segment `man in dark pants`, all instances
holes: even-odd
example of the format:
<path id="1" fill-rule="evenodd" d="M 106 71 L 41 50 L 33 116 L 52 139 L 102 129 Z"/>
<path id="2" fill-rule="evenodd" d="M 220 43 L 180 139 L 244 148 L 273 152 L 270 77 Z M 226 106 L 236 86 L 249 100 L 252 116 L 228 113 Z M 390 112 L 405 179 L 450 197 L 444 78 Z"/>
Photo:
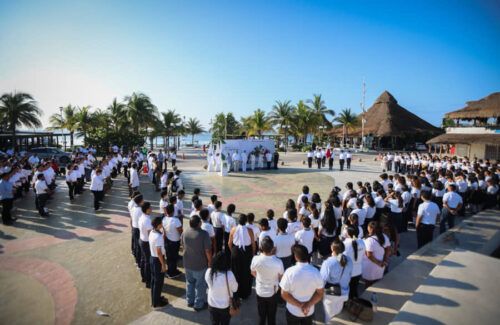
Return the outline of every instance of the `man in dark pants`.
<path id="1" fill-rule="evenodd" d="M 458 214 L 462 206 L 463 202 L 461 197 L 456 191 L 457 188 L 455 184 L 448 184 L 448 192 L 444 194 L 443 199 L 443 208 L 441 214 L 440 229 L 440 233 L 444 233 L 446 230 L 446 222 L 448 225 L 449 230 L 454 227 L 455 216 Z"/>
<path id="2" fill-rule="evenodd" d="M 344 166 L 345 160 L 346 155 L 342 149 L 339 155 L 339 161 L 340 167 L 340 171 L 343 171 L 344 170 Z"/>
<path id="3" fill-rule="evenodd" d="M 151 205 L 149 202 L 145 202 L 141 208 L 142 214 L 139 219 L 140 245 L 142 254 L 141 255 L 141 268 L 143 272 L 146 286 L 146 288 L 151 288 L 151 269 L 150 265 L 151 253 L 149 243 L 149 234 L 152 229 L 151 217 L 150 216 L 152 212 Z"/>
<path id="4" fill-rule="evenodd" d="M 49 216 L 48 211 L 45 207 L 49 194 L 48 195 L 49 189 L 44 178 L 44 174 L 38 174 L 37 176 L 37 180 L 35 183 L 36 200 L 35 203 L 39 213 L 41 216 L 45 217 Z"/>
<path id="5" fill-rule="evenodd" d="M 310 150 L 307 152 L 307 156 L 308 168 L 312 168 L 312 166 L 313 158 L 314 154 L 312 150 Z"/>
<path id="6" fill-rule="evenodd" d="M 349 171 L 351 167 L 352 154 L 349 150 L 345 153 L 346 161 L 346 167 Z"/>
<path id="7" fill-rule="evenodd" d="M 431 193 L 428 191 L 423 191 L 421 195 L 423 202 L 419 205 L 417 213 L 416 223 L 417 241 L 418 248 L 420 248 L 428 243 L 432 241 L 436 220 L 440 212 L 440 210 L 437 204 L 431 201 Z"/>
<path id="8" fill-rule="evenodd" d="M 163 235 L 161 231 L 162 227 L 162 217 L 156 217 L 152 222 L 152 229 L 148 238 L 151 257 L 150 256 L 151 278 L 151 295 L 152 305 L 154 308 L 159 307 L 163 307 L 168 304 L 168 300 L 161 296 L 162 290 L 164 283 L 164 277 L 166 270 L 166 266 Z"/>
<path id="9" fill-rule="evenodd" d="M 282 261 L 273 254 L 274 243 L 270 237 L 266 237 L 259 243 L 262 254 L 253 257 L 251 265 L 251 272 L 254 277 L 256 277 L 256 285 L 257 307 L 259 315 L 259 324 L 263 325 L 267 324 L 272 325 L 276 324 L 276 316 L 278 297 L 277 289 L 280 279 L 284 272 L 284 267 Z"/>
<path id="10" fill-rule="evenodd" d="M 10 176 L 10 172 L 5 172 L 1 175 L 0 186 L 0 198 L 2 205 L 2 220 L 4 225 L 13 225 L 13 220 L 11 216 L 11 212 L 13 205 L 13 187 L 9 180 Z"/>
<path id="11" fill-rule="evenodd" d="M 278 151 L 275 151 L 273 155 L 274 169 L 278 169 L 279 155 Z"/>

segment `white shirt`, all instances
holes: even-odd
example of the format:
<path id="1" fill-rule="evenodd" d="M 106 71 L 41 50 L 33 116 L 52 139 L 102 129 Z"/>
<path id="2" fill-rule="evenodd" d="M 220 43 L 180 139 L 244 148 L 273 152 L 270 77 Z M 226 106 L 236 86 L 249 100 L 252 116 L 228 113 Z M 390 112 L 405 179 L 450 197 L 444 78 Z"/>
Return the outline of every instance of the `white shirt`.
<path id="1" fill-rule="evenodd" d="M 376 196 L 378 197 L 375 197 L 374 202 L 375 202 L 376 208 L 383 208 L 385 207 L 385 203 L 384 199 L 380 196 Z"/>
<path id="2" fill-rule="evenodd" d="M 160 183 L 160 187 L 163 188 L 167 188 L 168 186 L 168 175 L 169 174 L 165 173 L 161 176 Z"/>
<path id="3" fill-rule="evenodd" d="M 162 255 L 165 256 L 165 248 L 163 235 L 160 232 L 156 231 L 151 231 L 148 238 L 149 240 L 149 244 L 150 248 L 151 256 L 155 257 L 159 257 L 157 253 L 157 247 L 161 248 Z"/>
<path id="4" fill-rule="evenodd" d="M 450 208 L 454 209 L 458 207 L 458 205 L 462 203 L 462 199 L 460 195 L 455 192 L 451 191 L 453 192 L 448 192 L 444 194 L 443 199 L 443 204 L 446 203 Z"/>
<path id="5" fill-rule="evenodd" d="M 227 271 L 226 274 L 217 272 L 214 275 L 212 280 L 210 276 L 211 268 L 208 268 L 205 274 L 205 280 L 207 284 L 208 288 L 208 292 L 207 299 L 208 305 L 212 307 L 221 309 L 225 309 L 229 307 L 229 303 L 228 284 L 230 290 L 232 293 L 236 292 L 238 288 L 238 284 L 232 271 Z"/>
<path id="6" fill-rule="evenodd" d="M 139 178 L 137 170 L 133 168 L 131 168 L 130 175 L 130 184 L 132 188 L 135 187 L 139 187 L 140 181 L 139 183 Z"/>
<path id="7" fill-rule="evenodd" d="M 162 222 L 165 232 L 165 234 L 168 240 L 173 241 L 175 242 L 180 241 L 180 234 L 178 230 L 178 228 L 182 227 L 182 225 L 180 221 L 177 217 L 174 217 L 164 216 Z"/>
<path id="8" fill-rule="evenodd" d="M 291 249 L 295 244 L 295 238 L 293 234 L 285 234 L 281 233 L 276 236 L 274 240 L 274 244 L 276 248 L 276 256 L 280 258 L 288 257 L 292 255 L 292 253 Z"/>
<path id="9" fill-rule="evenodd" d="M 353 239 L 351 238 L 346 238 L 344 241 L 345 249 L 344 253 L 345 255 L 350 257 L 353 262 L 353 264 L 352 277 L 360 275 L 362 272 L 362 262 L 365 255 L 366 250 L 364 241 L 361 239 L 356 239 L 357 245 L 358 243 L 357 250 L 357 259 L 355 259 L 354 252 L 353 243 L 352 245 Z"/>
<path id="10" fill-rule="evenodd" d="M 310 228 L 306 229 L 302 229 L 296 232 L 295 235 L 295 239 L 299 244 L 304 245 L 307 249 L 309 254 L 313 253 L 312 252 L 314 237 L 314 231 Z"/>
<path id="11" fill-rule="evenodd" d="M 258 226 L 254 224 L 248 224 L 248 222 L 246 226 L 253 231 L 254 236 L 254 240 L 257 241 L 260 235 L 260 231 L 261 233 L 259 226 Z"/>
<path id="12" fill-rule="evenodd" d="M 142 210 L 140 206 L 135 206 L 132 211 L 131 215 L 132 223 L 132 227 L 134 228 L 138 228 L 139 226 L 138 224 L 140 216 L 142 215 Z"/>
<path id="13" fill-rule="evenodd" d="M 287 230 L 285 231 L 290 234 L 295 235 L 295 233 L 301 229 L 302 229 L 302 224 L 298 221 L 294 221 L 296 222 L 292 222 L 288 223 Z"/>
<path id="14" fill-rule="evenodd" d="M 286 270 L 280 282 L 281 289 L 289 293 L 297 300 L 301 302 L 308 302 L 316 291 L 316 290 L 324 288 L 324 283 L 319 271 L 314 267 L 308 263 L 297 262 L 296 265 L 291 267 Z M 295 306 L 288 303 L 286 305 L 287 310 L 293 315 L 299 317 L 306 317 L 312 315 L 314 312 L 314 306 L 311 307 L 308 314 L 304 315 L 301 308 Z"/>
<path id="15" fill-rule="evenodd" d="M 207 232 L 208 233 L 210 238 L 211 238 L 215 237 L 215 233 L 214 228 L 209 222 L 202 222 L 201 229 Z"/>
<path id="16" fill-rule="evenodd" d="M 45 194 L 47 193 L 46 191 L 48 188 L 47 184 L 45 180 L 37 180 L 35 183 L 35 190 L 37 195 Z"/>
<path id="17" fill-rule="evenodd" d="M 425 201 L 418 206 L 417 216 L 421 216 L 421 223 L 429 225 L 435 225 L 436 223 L 437 216 L 440 214 L 440 210 L 437 204 L 431 201 Z"/>
<path id="18" fill-rule="evenodd" d="M 76 174 L 76 173 L 73 172 L 75 171 L 72 171 L 66 175 L 66 182 L 77 182 L 77 178 L 78 178 Z"/>
<path id="19" fill-rule="evenodd" d="M 236 227 L 236 221 L 233 217 L 226 214 L 224 214 L 224 228 L 225 232 L 229 233 L 233 227 Z"/>
<path id="20" fill-rule="evenodd" d="M 260 297 L 271 297 L 278 291 L 279 285 L 279 280 L 280 276 L 284 274 L 284 267 L 282 261 L 274 255 L 268 256 L 262 254 L 253 257 L 250 268 L 252 272 L 256 272 L 256 294 Z"/>
<path id="21" fill-rule="evenodd" d="M 388 237 L 384 234 L 385 241 L 383 247 L 378 241 L 376 236 L 369 237 L 364 240 L 366 249 L 366 251 L 372 252 L 374 257 L 379 261 L 383 260 L 385 252 L 385 248 L 390 246 L 390 241 Z M 370 260 L 365 255 L 363 258 L 362 271 L 362 275 L 363 279 L 370 280 L 377 280 L 382 278 L 384 271 L 385 267 L 381 267 L 377 265 Z"/>
<path id="22" fill-rule="evenodd" d="M 215 228 L 219 228 L 223 227 L 226 221 L 225 219 L 225 215 L 223 212 L 219 211 L 213 211 L 211 214 L 211 220 L 212 224 Z"/>
<path id="23" fill-rule="evenodd" d="M 150 216 L 143 213 L 140 217 L 138 223 L 140 233 L 140 237 L 141 241 L 146 242 L 149 240 L 149 232 L 153 229 Z"/>
<path id="24" fill-rule="evenodd" d="M 260 233 L 258 237 L 259 241 L 259 248 L 262 242 L 265 237 L 270 237 L 275 243 L 276 233 L 273 229 L 269 229 L 271 230 L 267 230 L 260 232 Z"/>
<path id="25" fill-rule="evenodd" d="M 160 198 L 159 205 L 160 212 L 163 216 L 164 212 L 165 214 L 164 210 L 168 205 L 169 204 L 167 200 L 165 200 L 162 198 L 161 200 Z"/>
<path id="26" fill-rule="evenodd" d="M 401 213 L 403 208 L 401 207 L 400 209 L 399 204 L 399 200 L 397 199 L 389 199 L 388 202 L 391 212 L 396 213 Z"/>
<path id="27" fill-rule="evenodd" d="M 358 223 L 361 227 L 363 225 L 366 217 L 366 210 L 361 208 L 362 209 L 357 208 L 353 210 L 352 210 L 351 214 L 356 214 L 358 217 Z"/>
<path id="28" fill-rule="evenodd" d="M 90 190 L 93 191 L 102 191 L 103 189 L 104 181 L 102 176 L 96 174 L 92 177 L 91 181 Z"/>
<path id="29" fill-rule="evenodd" d="M 308 194 L 303 194 L 303 193 L 299 195 L 297 200 L 297 204 L 301 207 L 303 207 L 302 197 L 305 196 L 308 198 L 308 202 L 311 202 L 312 195 L 310 193 Z"/>

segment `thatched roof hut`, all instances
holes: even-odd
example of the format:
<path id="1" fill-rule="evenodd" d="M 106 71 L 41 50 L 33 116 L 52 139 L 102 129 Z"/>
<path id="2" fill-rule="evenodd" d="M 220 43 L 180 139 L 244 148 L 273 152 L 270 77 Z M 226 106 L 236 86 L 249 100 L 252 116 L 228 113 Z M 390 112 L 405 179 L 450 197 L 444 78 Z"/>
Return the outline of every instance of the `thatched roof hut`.
<path id="1" fill-rule="evenodd" d="M 445 117 L 451 119 L 465 119 L 463 120 L 477 119 L 500 118 L 500 92 L 495 92 L 479 100 L 465 102 L 467 104 L 464 108 L 445 114 Z"/>
<path id="2" fill-rule="evenodd" d="M 379 138 L 386 137 L 398 137 L 419 134 L 436 134 L 442 132 L 440 129 L 432 125 L 399 105 L 394 96 L 385 90 L 375 101 L 373 105 L 363 114 L 359 117 L 365 119 L 364 134 Z M 354 129 L 349 131 L 350 136 L 361 136 L 361 122 L 359 126 Z M 336 126 L 331 132 L 331 135 L 342 136 L 342 126 Z"/>

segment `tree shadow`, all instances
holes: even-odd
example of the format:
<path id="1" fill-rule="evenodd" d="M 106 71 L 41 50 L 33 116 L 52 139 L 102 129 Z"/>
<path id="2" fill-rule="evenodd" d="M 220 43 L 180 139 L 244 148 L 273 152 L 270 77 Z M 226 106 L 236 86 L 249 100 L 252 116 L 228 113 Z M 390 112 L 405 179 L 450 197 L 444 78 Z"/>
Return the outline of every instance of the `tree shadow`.
<path id="1" fill-rule="evenodd" d="M 426 280 L 423 284 L 425 285 L 439 287 L 453 288 L 458 289 L 467 290 L 471 290 L 475 291 L 479 290 L 479 288 L 469 283 L 463 282 L 458 280 L 447 278 L 443 278 L 435 277 L 431 275 L 429 275 Z"/>
<path id="2" fill-rule="evenodd" d="M 411 299 L 409 300 L 411 301 L 418 304 L 427 305 L 437 305 L 451 307 L 458 307 L 460 304 L 454 301 L 438 295 L 420 292 L 415 292 Z"/>
<path id="3" fill-rule="evenodd" d="M 404 311 L 400 311 L 394 320 L 394 322 L 406 323 L 411 324 L 416 324 L 437 325 L 444 325 L 445 323 L 427 316 L 417 314 L 409 312 Z"/>

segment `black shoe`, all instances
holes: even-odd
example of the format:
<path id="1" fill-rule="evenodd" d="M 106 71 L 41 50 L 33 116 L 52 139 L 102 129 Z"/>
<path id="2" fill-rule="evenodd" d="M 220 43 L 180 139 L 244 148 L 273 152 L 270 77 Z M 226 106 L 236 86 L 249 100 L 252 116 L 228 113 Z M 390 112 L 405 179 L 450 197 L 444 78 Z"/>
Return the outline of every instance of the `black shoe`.
<path id="1" fill-rule="evenodd" d="M 194 303 L 188 303 L 187 306 L 191 308 L 195 307 L 194 306 Z"/>
<path id="2" fill-rule="evenodd" d="M 176 278 L 182 275 L 183 273 L 178 270 L 175 271 L 171 274 L 167 274 L 167 278 L 171 279 Z"/>
<path id="3" fill-rule="evenodd" d="M 164 307 L 168 305 L 168 301 L 160 301 L 159 304 L 155 305 L 153 305 L 153 308 L 159 308 Z"/>

